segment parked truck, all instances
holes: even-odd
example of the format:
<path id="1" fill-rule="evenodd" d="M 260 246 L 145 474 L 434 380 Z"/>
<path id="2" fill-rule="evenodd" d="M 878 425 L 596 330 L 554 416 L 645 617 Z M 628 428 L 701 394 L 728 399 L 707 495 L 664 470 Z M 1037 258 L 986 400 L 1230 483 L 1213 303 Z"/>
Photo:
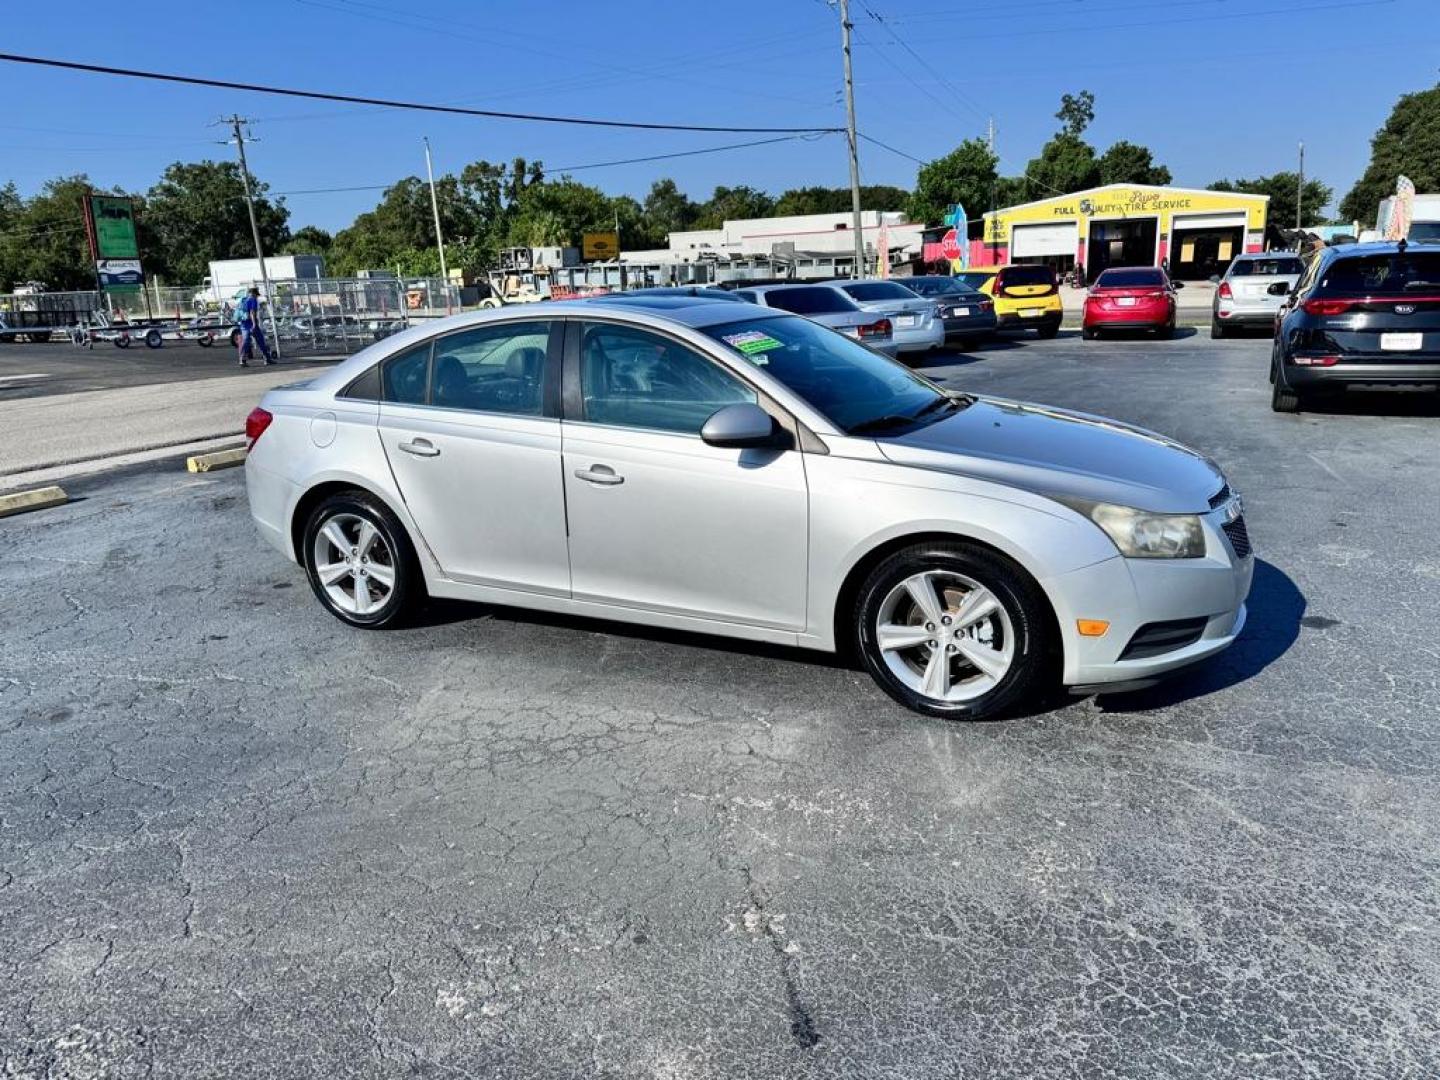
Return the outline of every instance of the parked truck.
<path id="1" fill-rule="evenodd" d="M 211 260 L 208 274 L 193 299 L 195 312 L 201 314 L 222 309 L 226 304 L 234 308 L 247 289 L 262 280 L 259 259 Z M 323 257 L 316 255 L 288 255 L 265 257 L 265 271 L 271 281 L 279 281 L 323 278 L 325 274 Z"/>
<path id="2" fill-rule="evenodd" d="M 1413 213 L 1407 240 L 1412 243 L 1440 243 L 1440 194 L 1417 194 L 1413 198 Z M 1361 235 L 1361 240 L 1383 239 L 1395 210 L 1396 196 L 1390 196 L 1380 201 L 1375 231 L 1372 235 L 1368 229 Z"/>

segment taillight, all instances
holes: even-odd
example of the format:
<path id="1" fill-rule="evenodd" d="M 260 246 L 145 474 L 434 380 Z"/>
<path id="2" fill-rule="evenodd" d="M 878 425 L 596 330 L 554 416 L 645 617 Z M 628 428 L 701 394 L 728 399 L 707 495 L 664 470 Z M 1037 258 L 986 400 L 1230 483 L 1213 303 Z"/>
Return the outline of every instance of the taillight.
<path id="1" fill-rule="evenodd" d="M 1217 292 L 1218 298 L 1227 299 L 1233 298 L 1233 292 L 1228 281 L 1222 281 L 1219 286 Z"/>
<path id="2" fill-rule="evenodd" d="M 984 310 L 993 308 L 993 300 L 985 299 L 979 302 L 977 306 L 979 310 Z"/>
<path id="3" fill-rule="evenodd" d="M 245 434 L 247 451 L 253 448 L 254 444 L 266 430 L 273 420 L 272 414 L 263 408 L 255 407 L 247 417 L 245 423 Z"/>
<path id="4" fill-rule="evenodd" d="M 1303 310 L 1308 314 L 1322 316 L 1338 315 L 1344 313 L 1353 305 L 1363 301 L 1340 299 L 1311 299 L 1303 303 Z"/>
<path id="5" fill-rule="evenodd" d="M 1291 363 L 1300 366 L 1322 366 L 1327 367 L 1336 365 L 1341 358 L 1337 355 L 1321 355 L 1317 356 L 1291 356 Z"/>
<path id="6" fill-rule="evenodd" d="M 858 334 L 860 338 L 873 337 L 888 337 L 892 331 L 892 325 L 890 321 L 883 318 L 872 324 L 858 327 Z"/>

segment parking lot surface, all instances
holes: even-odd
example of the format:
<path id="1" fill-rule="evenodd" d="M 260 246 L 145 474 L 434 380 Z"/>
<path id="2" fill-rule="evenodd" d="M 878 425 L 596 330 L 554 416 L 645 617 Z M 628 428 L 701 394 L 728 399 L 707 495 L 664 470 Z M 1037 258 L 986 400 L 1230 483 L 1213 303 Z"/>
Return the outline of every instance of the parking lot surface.
<path id="1" fill-rule="evenodd" d="M 1428 1077 L 1440 1072 L 1440 761 L 1437 608 L 1440 604 L 1440 470 L 1433 399 L 1379 396 L 1293 417 L 1270 413 L 1266 340 L 1084 341 L 1068 333 L 1055 341 L 1013 340 L 925 367 L 949 386 L 1090 410 L 1157 429 L 1206 451 L 1244 494 L 1259 559 L 1245 637 L 1212 665 L 1145 693 L 1077 701 L 1004 722 L 958 726 L 905 713 L 859 672 L 819 655 L 497 609 L 439 606 L 421 626 L 385 634 L 350 631 L 320 610 L 300 571 L 260 544 L 248 519 L 242 475 L 150 471 L 91 483 L 71 505 L 0 525 L 0 1076 L 954 1077 Z"/>

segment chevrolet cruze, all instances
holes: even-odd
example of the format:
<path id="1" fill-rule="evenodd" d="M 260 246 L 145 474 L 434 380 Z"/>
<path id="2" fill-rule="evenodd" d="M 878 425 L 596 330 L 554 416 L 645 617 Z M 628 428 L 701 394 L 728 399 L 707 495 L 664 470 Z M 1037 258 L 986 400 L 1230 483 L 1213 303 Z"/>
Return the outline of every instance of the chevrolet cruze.
<path id="1" fill-rule="evenodd" d="M 1239 499 L 1212 461 L 1161 436 L 1091 415 L 947 391 L 850 337 L 791 313 L 698 297 L 652 296 L 480 312 L 417 327 L 375 344 L 315 379 L 270 391 L 247 421 L 249 506 L 262 536 L 303 568 L 321 605 L 352 627 L 397 625 L 427 596 L 465 599 L 827 650 L 853 650 L 882 689 L 909 708 L 940 717 L 979 719 L 1015 709 L 1055 683 L 1088 690 L 1139 685 L 1223 650 L 1241 632 L 1253 563 Z"/>

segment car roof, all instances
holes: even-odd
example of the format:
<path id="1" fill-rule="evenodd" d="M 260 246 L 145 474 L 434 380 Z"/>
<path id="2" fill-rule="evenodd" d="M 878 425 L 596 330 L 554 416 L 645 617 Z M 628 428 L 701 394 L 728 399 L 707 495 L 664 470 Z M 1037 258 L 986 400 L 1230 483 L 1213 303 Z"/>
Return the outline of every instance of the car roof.
<path id="1" fill-rule="evenodd" d="M 838 288 L 838 283 L 831 281 L 812 281 L 810 282 L 797 282 L 785 284 L 777 284 L 758 286 L 746 286 L 746 291 L 751 291 L 757 293 L 764 293 L 793 290 L 800 288 L 823 288 L 834 289 Z"/>
<path id="2" fill-rule="evenodd" d="M 532 319 L 562 315 L 582 317 L 588 313 L 593 315 L 600 306 L 607 310 L 627 308 L 653 316 L 661 317 L 682 325 L 695 328 L 730 322 L 750 316 L 773 317 L 774 312 L 770 309 L 736 300 L 721 300 L 706 296 L 608 294 L 603 305 L 595 304 L 601 297 L 551 302 L 532 314 Z"/>
<path id="3" fill-rule="evenodd" d="M 633 297 L 671 297 L 725 299 L 732 297 L 728 291 L 712 286 L 694 285 L 692 286 L 670 286 L 648 287 L 615 293 L 601 294 L 586 298 L 594 300 L 599 299 L 612 300 Z"/>
<path id="4" fill-rule="evenodd" d="M 1347 244 L 1324 248 L 1323 253 L 1342 253 L 1346 255 L 1365 255 L 1396 254 L 1400 253 L 1399 241 L 1373 241 L 1372 242 Z M 1440 243 L 1406 242 L 1405 252 L 1418 249 L 1430 252 L 1440 250 Z"/>

